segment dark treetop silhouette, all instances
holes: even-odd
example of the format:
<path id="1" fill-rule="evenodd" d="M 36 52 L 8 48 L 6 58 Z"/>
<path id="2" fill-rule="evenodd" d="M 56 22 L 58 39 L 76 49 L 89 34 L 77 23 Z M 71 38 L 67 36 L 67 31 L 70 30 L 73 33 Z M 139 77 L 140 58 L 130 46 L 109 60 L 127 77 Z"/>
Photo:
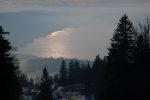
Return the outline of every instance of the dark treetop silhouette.
<path id="1" fill-rule="evenodd" d="M 38 95 L 36 100 L 53 100 L 52 91 L 52 86 L 51 88 L 52 84 L 52 79 L 49 75 L 47 70 L 46 67 L 43 69 L 43 74 L 41 79 L 41 83 L 39 88 L 40 92 Z"/>
<path id="2" fill-rule="evenodd" d="M 1 25 L 0 27 L 0 63 L 1 71 L 0 69 L 1 88 L 0 86 L 1 94 L 1 99 L 4 98 L 6 100 L 18 100 L 20 99 L 21 89 L 18 79 L 17 70 L 18 72 L 18 66 L 16 58 L 11 53 L 13 49 L 10 44 L 10 43 L 5 36 L 6 35 L 10 33 L 4 31 Z"/>

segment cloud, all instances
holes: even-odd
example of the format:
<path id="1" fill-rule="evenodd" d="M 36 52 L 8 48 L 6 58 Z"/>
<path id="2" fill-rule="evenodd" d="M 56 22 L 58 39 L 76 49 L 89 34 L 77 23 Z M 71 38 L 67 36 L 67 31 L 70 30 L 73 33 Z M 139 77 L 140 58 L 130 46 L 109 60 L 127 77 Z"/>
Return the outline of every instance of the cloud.
<path id="1" fill-rule="evenodd" d="M 112 29 L 107 27 L 109 26 L 102 25 L 104 26 L 99 26 L 96 24 L 89 24 L 91 25 L 82 26 L 75 28 L 67 28 L 53 32 L 51 34 L 44 37 L 38 38 L 33 41 L 33 43 L 27 45 L 26 47 L 22 48 L 19 49 L 19 53 L 26 55 L 32 55 L 40 57 L 63 57 L 72 58 L 89 59 L 94 59 L 94 57 L 98 54 L 100 54 L 101 57 L 105 56 L 107 53 L 107 47 L 109 44 L 109 40 L 111 36 L 111 31 L 113 31 L 109 29 Z"/>
<path id="2" fill-rule="evenodd" d="M 111 10 L 107 9 L 107 10 L 95 8 L 91 8 L 83 9 L 85 8 L 81 9 L 74 9 L 72 13 L 71 11 L 67 12 L 60 13 L 56 16 L 49 16 L 42 18 L 42 19 L 46 20 L 43 22 L 48 22 L 48 24 L 43 27 L 51 26 L 55 26 L 53 27 L 60 26 L 53 30 L 55 32 L 51 32 L 49 31 L 53 31 L 51 29 L 47 29 L 50 33 L 46 35 L 38 29 L 34 29 L 40 31 L 42 35 L 40 38 L 35 37 L 35 38 L 32 43 L 26 44 L 28 45 L 24 47 L 19 49 L 19 53 L 26 55 L 32 55 L 42 57 L 52 57 L 50 56 L 57 57 L 61 57 L 59 56 L 70 58 L 72 57 L 84 59 L 94 59 L 97 54 L 98 54 L 102 57 L 107 55 L 107 48 L 109 47 L 110 39 L 111 38 L 115 28 L 119 19 L 124 13 L 123 11 L 128 11 L 129 18 L 134 22 L 139 22 L 144 15 L 142 11 L 134 9 L 128 9 L 120 10 L 123 12 L 119 12 L 118 9 L 113 9 L 112 13 Z M 68 27 L 72 27 L 73 28 L 68 28 Z M 47 13 L 44 15 L 48 15 Z M 42 36 L 44 35 L 45 37 Z"/>
<path id="3" fill-rule="evenodd" d="M 125 0 L 127 1 L 123 0 L 1 0 L 0 2 L 4 4 L 47 4 L 45 3 L 52 4 L 62 4 L 66 3 L 71 4 L 91 4 L 95 3 L 93 4 L 100 3 L 98 4 L 102 3 L 104 4 L 115 3 L 146 3 L 150 1 L 148 0 L 141 0 L 143 1 L 139 0 Z"/>
<path id="4" fill-rule="evenodd" d="M 42 9 L 50 9 L 52 6 L 55 7 L 61 6 L 65 7 L 69 6 L 67 7 L 74 6 L 83 6 L 81 7 L 85 6 L 90 7 L 90 6 L 105 7 L 145 7 L 149 8 L 150 2 L 150 0 L 0 0 L 0 9 L 1 13 L 3 11 L 20 11 L 25 10 Z"/>
<path id="5" fill-rule="evenodd" d="M 8 16 L 0 17 L 0 21 L 2 22 L 5 20 L 7 21 L 3 23 L 7 25 L 13 29 L 9 31 L 17 34 L 13 35 L 14 41 L 19 42 L 20 45 L 24 47 L 19 49 L 19 52 L 30 55 L 34 55 L 42 57 L 47 57 L 52 56 L 56 57 L 58 56 L 75 57 L 89 59 L 93 59 L 99 52 L 101 56 L 107 55 L 107 48 L 109 45 L 109 40 L 112 34 L 118 20 L 125 12 L 132 17 L 133 21 L 138 20 L 146 13 L 144 12 L 149 12 L 150 6 L 150 1 L 148 0 L 90 0 L 0 0 L 0 11 L 20 11 L 18 12 L 13 12 L 9 15 L 10 12 L 6 13 L 1 13 L 1 15 L 5 14 Z M 54 38 L 53 33 L 59 34 Z M 50 31 L 51 35 L 44 35 Z M 27 12 L 21 10 L 29 10 Z M 21 41 L 28 41 L 22 43 Z M 26 48 L 23 46 L 27 44 Z M 72 28 L 66 28 L 68 27 L 74 27 Z M 140 14 L 140 18 L 138 17 Z M 15 45 L 18 43 L 14 43 Z"/>
<path id="6" fill-rule="evenodd" d="M 60 56 L 66 57 L 70 57 L 70 51 L 68 50 L 69 48 L 68 41 L 69 43 L 68 38 L 71 34 L 73 30 L 72 28 L 67 28 L 60 30 L 52 33 L 44 37 L 38 38 L 33 41 L 34 42 L 28 45 L 26 46 L 28 47 L 22 48 L 19 49 L 20 53 L 28 55 L 33 55 L 41 57 L 52 57 L 50 56 L 57 57 L 62 57 Z"/>
<path id="7" fill-rule="evenodd" d="M 14 41 L 16 41 L 12 43 L 16 46 L 14 47 L 20 48 L 19 51 L 24 54 L 28 54 L 45 57 L 53 56 L 58 57 L 56 56 L 61 55 L 62 56 L 67 55 L 67 57 L 76 57 L 86 59 L 92 59 L 99 53 L 102 57 L 107 54 L 107 47 L 109 47 L 109 41 L 113 33 L 113 29 L 115 28 L 120 17 L 125 13 L 127 13 L 131 19 L 135 22 L 141 21 L 141 15 L 144 16 L 143 11 L 145 10 L 138 8 L 132 8 L 134 9 L 127 8 L 125 9 L 109 8 L 89 7 L 82 7 L 74 8 L 70 7 L 54 8 L 52 7 L 55 12 L 51 11 L 40 11 L 16 12 L 6 13 L 6 15 L 0 14 L 0 22 L 3 22 L 3 24 L 9 26 L 7 29 L 12 33 L 9 35 L 13 36 Z M 49 35 L 47 35 L 48 31 L 51 34 L 56 33 L 60 34 L 54 39 L 53 40 L 53 36 Z M 72 27 L 73 28 L 68 28 L 68 27 Z M 134 20 L 136 19 L 137 21 Z M 67 29 L 62 29 L 65 28 Z"/>

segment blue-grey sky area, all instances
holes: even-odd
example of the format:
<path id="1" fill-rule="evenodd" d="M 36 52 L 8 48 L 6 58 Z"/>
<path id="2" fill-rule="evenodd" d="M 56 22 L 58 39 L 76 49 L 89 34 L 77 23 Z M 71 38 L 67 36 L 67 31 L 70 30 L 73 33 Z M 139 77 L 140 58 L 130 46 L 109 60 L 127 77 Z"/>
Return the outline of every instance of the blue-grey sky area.
<path id="1" fill-rule="evenodd" d="M 13 46 L 17 48 L 17 52 L 22 55 L 28 55 L 42 57 L 61 57 L 59 56 L 71 58 L 89 59 L 93 59 L 98 53 L 102 57 L 107 55 L 107 48 L 109 47 L 110 39 L 117 25 L 117 23 L 121 16 L 126 13 L 135 25 L 141 22 L 145 18 L 146 14 L 150 12 L 150 0 L 0 0 L 0 23 L 6 30 L 10 32 L 10 37 Z"/>

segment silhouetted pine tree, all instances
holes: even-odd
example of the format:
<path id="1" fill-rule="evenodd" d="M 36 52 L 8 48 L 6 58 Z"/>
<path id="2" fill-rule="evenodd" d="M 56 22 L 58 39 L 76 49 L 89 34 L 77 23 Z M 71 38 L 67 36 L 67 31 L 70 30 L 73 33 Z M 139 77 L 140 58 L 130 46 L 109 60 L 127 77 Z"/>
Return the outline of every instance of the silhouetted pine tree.
<path id="1" fill-rule="evenodd" d="M 134 66 L 132 71 L 132 75 L 134 79 L 133 81 L 132 79 L 133 83 L 131 86 L 132 88 L 132 98 L 143 99 L 150 99 L 149 95 L 150 91 L 149 92 L 150 88 L 150 77 L 149 79 L 150 75 L 150 66 L 149 68 L 150 62 L 150 38 L 149 34 L 150 30 L 150 19 L 148 18 L 147 17 L 146 23 L 143 25 L 140 24 L 140 30 L 139 34 L 140 34 L 138 37 L 136 50 L 135 55 L 135 59 Z"/>
<path id="2" fill-rule="evenodd" d="M 130 89 L 131 94 L 130 92 L 130 98 L 131 96 L 133 100 L 133 98 L 136 99 L 140 97 L 142 97 L 142 95 L 144 92 L 141 87 L 143 87 L 142 83 L 143 84 L 144 83 L 145 85 L 144 78 L 145 78 L 144 73 L 147 73 L 143 70 L 147 70 L 143 67 L 145 67 L 144 61 L 145 63 L 144 58 L 145 58 L 144 41 L 143 35 L 140 35 L 138 38 L 137 42 L 137 46 L 135 54 L 135 58 L 134 65 L 132 69 L 132 71 L 130 75 L 132 79 L 131 82 L 130 87 L 131 91 Z"/>
<path id="3" fill-rule="evenodd" d="M 38 88 L 39 90 L 41 81 L 40 77 L 35 77 L 34 80 L 34 86 L 37 90 Z"/>
<path id="4" fill-rule="evenodd" d="M 18 66 L 17 61 L 14 55 L 11 54 L 13 50 L 13 49 L 10 44 L 10 43 L 6 37 L 5 36 L 6 34 L 10 34 L 9 33 L 4 31 L 1 25 L 0 28 L 0 66 L 1 68 L 0 73 L 0 77 L 1 83 L 0 81 L 1 85 L 0 87 L 1 93 L 1 99 L 10 100 L 20 100 L 21 89 L 20 85 L 18 81 L 18 76 L 16 72 L 18 71 Z"/>
<path id="5" fill-rule="evenodd" d="M 43 70 L 43 75 L 41 79 L 40 90 L 40 92 L 37 97 L 37 100 L 53 100 L 52 91 L 52 79 L 53 78 L 49 77 L 49 75 L 47 71 L 46 66 Z"/>
<path id="6" fill-rule="evenodd" d="M 65 85 L 67 81 L 67 73 L 66 62 L 63 60 L 61 64 L 60 71 L 59 76 L 60 74 L 59 83 L 61 85 Z"/>
<path id="7" fill-rule="evenodd" d="M 34 81 L 32 77 L 31 77 L 28 83 L 29 84 L 29 88 L 34 88 Z"/>
<path id="8" fill-rule="evenodd" d="M 73 78 L 75 83 L 80 83 L 81 80 L 79 79 L 81 78 L 80 75 L 81 75 L 80 72 L 80 64 L 78 60 L 76 60 L 74 61 L 74 65 L 73 69 L 74 67 L 73 74 Z"/>
<path id="9" fill-rule="evenodd" d="M 68 83 L 72 84 L 74 81 L 73 77 L 74 69 L 74 63 L 72 59 L 69 63 L 68 72 Z"/>
<path id="10" fill-rule="evenodd" d="M 91 74 L 92 70 L 90 66 L 89 62 L 88 62 L 85 68 L 85 82 L 90 84 L 91 82 L 92 77 Z"/>
<path id="11" fill-rule="evenodd" d="M 86 64 L 81 64 L 80 67 L 81 65 L 80 72 L 80 81 L 81 83 L 85 83 L 85 82 L 87 78 L 90 79 L 88 78 L 90 77 L 86 76 L 86 72 L 87 66 Z"/>
<path id="12" fill-rule="evenodd" d="M 111 40 L 111 46 L 109 49 L 109 53 L 107 59 L 107 65 L 108 63 L 107 70 L 109 71 L 107 79 L 108 79 L 107 82 L 108 89 L 107 92 L 107 96 L 106 96 L 108 100 L 127 100 L 128 98 L 128 93 L 129 89 L 128 84 L 130 84 L 129 81 L 129 76 L 130 68 L 134 61 L 134 57 L 133 55 L 135 50 L 135 46 L 136 34 L 135 30 L 131 22 L 128 18 L 127 15 L 123 15 L 118 24 L 114 34 Z"/>
<path id="13" fill-rule="evenodd" d="M 27 77 L 24 73 L 20 73 L 19 78 L 19 80 L 21 87 L 26 88 L 28 88 L 29 82 Z"/>
<path id="14" fill-rule="evenodd" d="M 59 74 L 55 74 L 53 78 L 53 82 L 57 85 L 59 82 Z"/>
<path id="15" fill-rule="evenodd" d="M 90 66 L 89 61 L 85 67 L 82 67 L 82 71 L 83 70 L 81 74 L 82 74 L 83 78 L 82 80 L 84 81 L 82 82 L 84 85 L 85 90 L 84 88 L 84 90 L 85 94 L 90 95 L 90 94 L 92 90 L 92 86 L 91 88 L 92 82 L 92 75 L 91 74 L 92 70 Z"/>
<path id="16" fill-rule="evenodd" d="M 104 64 L 102 60 L 99 56 L 100 55 L 97 55 L 94 61 L 92 69 L 92 78 L 94 87 L 95 97 L 96 100 L 101 100 L 99 99 L 103 100 L 104 96 Z"/>

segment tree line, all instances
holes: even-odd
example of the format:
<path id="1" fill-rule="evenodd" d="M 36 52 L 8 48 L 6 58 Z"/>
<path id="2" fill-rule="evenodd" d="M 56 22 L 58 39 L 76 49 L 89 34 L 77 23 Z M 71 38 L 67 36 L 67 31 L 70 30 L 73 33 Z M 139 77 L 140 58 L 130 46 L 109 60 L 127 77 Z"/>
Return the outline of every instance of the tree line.
<path id="1" fill-rule="evenodd" d="M 117 27 L 114 31 L 114 33 L 111 39 L 110 47 L 108 49 L 108 55 L 102 59 L 97 55 L 92 65 L 90 63 L 84 64 L 80 64 L 78 60 L 71 60 L 67 66 L 66 61 L 63 60 L 60 66 L 59 74 L 54 77 L 55 78 L 50 77 L 46 68 L 43 69 L 43 74 L 40 80 L 39 87 L 40 92 L 35 100 L 52 100 L 53 98 L 52 91 L 53 93 L 52 87 L 52 83 L 56 83 L 61 86 L 65 86 L 73 84 L 83 84 L 85 93 L 93 93 L 95 100 L 121 100 L 144 99 L 150 99 L 149 94 L 150 96 L 150 66 L 149 68 L 150 62 L 150 18 L 147 16 L 145 23 L 141 24 L 136 29 L 133 24 L 129 19 L 126 14 L 121 17 L 118 23 Z M 12 52 L 14 48 L 11 45 L 9 41 L 6 37 L 7 34 L 1 26 L 0 29 L 0 62 L 1 70 L 0 74 L 1 82 L 1 86 L 2 96 L 9 100 L 20 100 L 21 95 L 22 87 L 27 85 L 21 79 L 25 78 L 25 76 L 19 74 L 18 62 L 16 58 Z M 32 78 L 28 84 L 31 83 L 32 85 Z"/>
<path id="2" fill-rule="evenodd" d="M 81 63 L 77 60 L 71 60 L 68 65 L 66 64 L 65 60 L 63 60 L 60 67 L 59 76 L 57 81 L 58 85 L 62 85 L 61 86 L 70 84 L 74 84 L 81 83 L 85 80 L 85 76 L 87 76 L 91 74 L 90 72 L 91 68 L 89 63 L 85 64 L 79 64 Z"/>
<path id="3" fill-rule="evenodd" d="M 119 22 L 111 40 L 111 45 L 108 50 L 109 50 L 108 56 L 106 56 L 105 61 L 106 65 L 105 72 L 105 85 L 104 94 L 102 97 L 98 97 L 98 99 L 103 98 L 101 99 L 108 100 L 123 100 L 144 99 L 148 99 L 149 97 L 150 84 L 149 86 L 150 78 L 150 67 L 149 69 L 150 61 L 150 18 L 148 17 L 147 16 L 146 21 L 144 24 L 140 24 L 140 26 L 138 29 L 134 28 L 133 24 L 132 23 L 129 19 L 127 15 L 125 13 L 124 17 L 123 15 L 119 21 Z"/>
<path id="4" fill-rule="evenodd" d="M 110 47 L 108 49 L 108 55 L 101 59 L 98 54 L 95 59 L 93 64 L 91 67 L 87 63 L 86 67 L 80 66 L 79 62 L 75 61 L 71 61 L 67 70 L 65 62 L 63 60 L 60 70 L 60 83 L 62 84 L 66 84 L 68 78 L 68 82 L 73 83 L 84 83 L 85 89 L 88 90 L 92 90 L 93 93 L 96 100 L 126 100 L 141 99 L 145 99 L 150 98 L 149 96 L 150 90 L 150 66 L 149 68 L 150 62 L 150 19 L 148 16 L 146 19 L 144 24 L 139 24 L 139 28 L 135 28 L 133 24 L 129 19 L 127 15 L 123 15 L 119 21 L 117 26 L 111 39 Z M 88 87 L 88 89 L 85 88 Z M 67 73 L 68 70 L 68 74 Z"/>

